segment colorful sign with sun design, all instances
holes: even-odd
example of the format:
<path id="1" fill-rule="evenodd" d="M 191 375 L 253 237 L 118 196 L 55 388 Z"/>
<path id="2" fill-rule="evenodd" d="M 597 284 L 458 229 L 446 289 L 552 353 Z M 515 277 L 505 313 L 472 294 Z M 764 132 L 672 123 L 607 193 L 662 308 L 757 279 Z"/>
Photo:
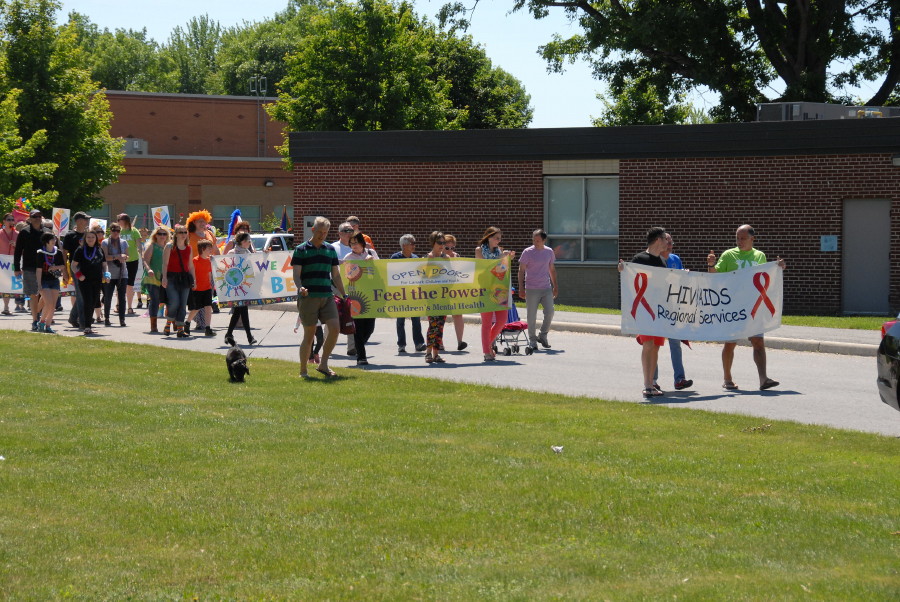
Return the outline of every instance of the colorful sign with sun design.
<path id="1" fill-rule="evenodd" d="M 510 288 L 509 258 L 497 260 L 483 260 L 455 258 L 371 260 L 345 261 L 341 266 L 341 272 L 351 305 L 351 314 L 355 317 L 371 318 L 378 317 L 412 317 L 430 315 L 450 315 L 504 310 L 509 308 Z"/>
<path id="2" fill-rule="evenodd" d="M 297 291 L 293 281 L 293 269 L 290 264 L 291 251 L 279 251 L 266 253 L 216 255 L 212 257 L 214 281 L 219 304 L 223 307 L 267 304 L 295 300 L 297 295 Z"/>

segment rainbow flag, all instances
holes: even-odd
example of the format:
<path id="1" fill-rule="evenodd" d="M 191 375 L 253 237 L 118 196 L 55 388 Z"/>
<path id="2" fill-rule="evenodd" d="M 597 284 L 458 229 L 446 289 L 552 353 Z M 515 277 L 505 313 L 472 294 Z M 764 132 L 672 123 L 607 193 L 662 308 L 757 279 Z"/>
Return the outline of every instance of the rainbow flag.
<path id="1" fill-rule="evenodd" d="M 35 209 L 32 203 L 27 199 L 23 197 L 17 199 L 13 211 L 13 215 L 16 221 L 26 221 L 29 217 L 31 211 Z"/>

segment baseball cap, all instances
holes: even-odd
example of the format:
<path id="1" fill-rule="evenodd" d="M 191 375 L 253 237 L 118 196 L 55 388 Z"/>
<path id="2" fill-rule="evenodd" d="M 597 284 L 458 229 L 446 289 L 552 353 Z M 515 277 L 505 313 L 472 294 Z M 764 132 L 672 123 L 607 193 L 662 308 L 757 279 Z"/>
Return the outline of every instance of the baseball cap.
<path id="1" fill-rule="evenodd" d="M 79 211 L 73 217 L 74 220 L 84 219 L 88 220 L 92 217 L 85 212 Z"/>
<path id="2" fill-rule="evenodd" d="M 32 210 L 29 215 L 29 218 L 43 218 L 42 212 L 39 210 Z"/>

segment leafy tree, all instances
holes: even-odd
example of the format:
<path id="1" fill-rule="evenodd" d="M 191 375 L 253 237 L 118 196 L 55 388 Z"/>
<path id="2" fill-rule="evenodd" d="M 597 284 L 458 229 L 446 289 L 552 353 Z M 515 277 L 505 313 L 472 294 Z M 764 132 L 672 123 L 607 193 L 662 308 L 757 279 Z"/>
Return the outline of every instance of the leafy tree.
<path id="1" fill-rule="evenodd" d="M 308 2 L 299 5 L 293 4 L 270 20 L 233 27 L 224 32 L 217 58 L 218 67 L 219 93 L 233 95 L 248 95 L 249 78 L 260 75 L 266 77 L 269 85 L 268 92 L 274 94 L 275 84 L 287 76 L 285 57 L 298 51 L 304 36 L 308 33 L 310 18 L 319 12 L 319 7 L 316 3 Z"/>
<path id="2" fill-rule="evenodd" d="M 99 207 L 100 201 L 96 195 L 105 187 L 115 182 L 124 169 L 121 164 L 124 153 L 121 141 L 109 135 L 111 115 L 107 100 L 90 79 L 84 55 L 77 42 L 76 28 L 71 24 L 57 28 L 54 17 L 60 4 L 53 0 L 11 0 L 1 7 L 0 26 L 2 33 L 2 49 L 6 63 L 6 76 L 0 84 L 0 91 L 7 94 L 14 89 L 21 90 L 19 106 L 18 129 L 22 140 L 29 141 L 40 131 L 45 131 L 47 138 L 44 144 L 34 146 L 33 164 L 57 164 L 50 187 L 41 187 L 40 178 L 34 177 L 34 189 L 58 193 L 59 205 L 75 210 Z"/>
<path id="3" fill-rule="evenodd" d="M 36 182 L 46 187 L 51 180 L 57 165 L 50 163 L 32 163 L 37 150 L 47 142 L 47 132 L 43 130 L 36 131 L 27 141 L 19 135 L 18 122 L 18 101 L 21 91 L 12 89 L 0 101 L 0 213 L 5 213 L 11 210 L 15 199 L 22 197 L 28 198 L 37 206 L 50 209 L 56 200 L 57 194 L 55 190 L 39 189 L 35 188 Z M 0 75 L 4 71 L 0 65 Z"/>
<path id="4" fill-rule="evenodd" d="M 633 88 L 634 82 L 651 81 L 660 100 L 670 105 L 682 94 L 704 86 L 720 95 L 720 105 L 711 111 L 716 120 L 753 120 L 756 102 L 788 101 L 849 102 L 848 87 L 865 82 L 881 82 L 878 91 L 864 104 L 880 105 L 886 103 L 900 80 L 900 3 L 895 0 L 629 0 L 513 0 L 514 10 L 527 10 L 538 19 L 546 16 L 551 9 L 561 8 L 581 25 L 584 33 L 565 39 L 558 36 L 540 49 L 552 70 L 562 70 L 565 64 L 580 56 L 590 61 L 597 77 L 607 81 L 615 99 L 631 92 L 645 93 L 648 88 Z M 460 3 L 448 4 L 442 12 L 444 19 L 465 21 L 467 7 Z"/>
<path id="5" fill-rule="evenodd" d="M 164 47 L 163 54 L 174 63 L 177 82 L 175 92 L 193 94 L 205 94 L 220 86 L 215 80 L 217 69 L 217 56 L 221 43 L 221 27 L 219 23 L 210 19 L 207 15 L 191 18 L 184 28 L 176 26 L 171 35 L 168 44 Z"/>
<path id="6" fill-rule="evenodd" d="M 433 38 L 432 61 L 433 73 L 443 75 L 450 82 L 449 97 L 455 109 L 468 111 L 468 117 L 462 125 L 465 129 L 524 128 L 531 122 L 533 115 L 530 99 L 520 81 L 501 68 L 493 66 L 482 47 L 474 43 L 471 36 L 459 36 L 452 32 L 441 32 L 429 27 L 424 32 Z"/>
<path id="7" fill-rule="evenodd" d="M 174 63 L 166 56 L 161 53 L 159 46 L 153 39 L 148 37 L 146 27 L 140 31 L 120 29 L 110 32 L 107 28 L 102 31 L 85 16 L 73 11 L 69 15 L 69 21 L 75 27 L 79 43 L 87 58 L 91 71 L 91 78 L 99 83 L 102 88 L 117 90 L 132 90 L 158 92 L 174 90 L 176 86 Z"/>
<path id="8" fill-rule="evenodd" d="M 287 58 L 288 75 L 278 83 L 279 101 L 269 107 L 270 114 L 276 119 L 286 122 L 291 130 L 459 129 L 466 122 L 467 111 L 454 108 L 448 96 L 450 84 L 441 74 L 435 74 L 430 64 L 429 41 L 420 32 L 420 23 L 408 4 L 393 5 L 385 0 L 361 0 L 356 3 L 340 1 L 311 18 L 309 34 L 298 51 Z"/>

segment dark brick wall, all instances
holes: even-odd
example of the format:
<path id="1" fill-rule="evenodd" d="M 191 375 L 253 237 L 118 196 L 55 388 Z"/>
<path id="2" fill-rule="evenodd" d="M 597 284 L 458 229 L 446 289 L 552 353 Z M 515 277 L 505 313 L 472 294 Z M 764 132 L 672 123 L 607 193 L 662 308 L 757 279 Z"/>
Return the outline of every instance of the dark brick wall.
<path id="1" fill-rule="evenodd" d="M 808 312 L 831 314 L 841 312 L 841 251 L 826 253 L 820 251 L 820 235 L 842 235 L 843 203 L 844 199 L 892 199 L 891 307 L 896 311 L 900 304 L 900 168 L 892 166 L 890 155 L 855 155 L 781 156 L 702 159 L 666 159 L 624 160 L 620 162 L 620 252 L 626 259 L 645 247 L 645 231 L 651 225 L 662 225 L 672 232 L 676 242 L 675 252 L 681 256 L 687 268 L 695 270 L 706 269 L 705 256 L 712 249 L 717 253 L 735 246 L 734 233 L 739 224 L 749 223 L 757 230 L 756 246 L 772 260 L 779 255 L 786 260 L 784 310 L 789 313 Z"/>
<path id="2" fill-rule="evenodd" d="M 411 233 L 418 239 L 417 253 L 423 255 L 429 251 L 426 238 L 434 229 L 453 234 L 458 238 L 458 253 L 473 258 L 476 244 L 486 227 L 497 226 L 504 232 L 503 246 L 518 252 L 531 244 L 531 231 L 543 225 L 543 195 L 542 162 L 524 162 L 371 163 L 296 163 L 294 170 L 294 223 L 301 224 L 304 215 L 323 215 L 331 220 L 333 230 L 328 240 L 337 239 L 336 227 L 350 214 L 361 218 L 363 232 L 371 236 L 380 256 L 386 257 L 399 249 L 398 240 L 403 234 Z"/>
<path id="3" fill-rule="evenodd" d="M 705 257 L 711 248 L 718 254 L 734 245 L 734 232 L 739 225 L 750 222 L 757 230 L 756 244 L 771 260 L 780 255 L 789 263 L 785 276 L 785 312 L 834 314 L 841 311 L 841 252 L 821 253 L 820 235 L 838 235 L 841 242 L 844 199 L 892 199 L 891 308 L 900 310 L 900 168 L 892 167 L 890 154 L 863 154 L 685 159 L 633 159 L 620 161 L 620 256 L 627 259 L 645 247 L 644 233 L 650 225 L 662 225 L 674 234 L 677 252 L 690 270 L 706 269 Z M 326 215 L 335 227 L 350 213 L 363 219 L 363 230 L 372 236 L 379 253 L 386 256 L 398 249 L 398 237 L 410 231 L 422 242 L 434 228 L 457 235 L 462 255 L 473 256 L 476 241 L 486 226 L 495 225 L 504 230 L 504 246 L 520 251 L 530 244 L 530 231 L 543 225 L 543 175 L 541 161 L 469 162 L 296 163 L 294 171 L 294 223 L 301 224 L 303 215 Z M 598 305 L 618 305 L 618 290 L 610 285 L 615 278 L 609 267 L 584 267 L 560 269 L 561 301 L 589 304 L 592 288 Z M 597 270 L 597 278 L 587 278 L 584 270 Z M 427 253 L 427 244 L 419 244 L 419 251 Z M 567 299 L 569 291 L 578 298 Z"/>

